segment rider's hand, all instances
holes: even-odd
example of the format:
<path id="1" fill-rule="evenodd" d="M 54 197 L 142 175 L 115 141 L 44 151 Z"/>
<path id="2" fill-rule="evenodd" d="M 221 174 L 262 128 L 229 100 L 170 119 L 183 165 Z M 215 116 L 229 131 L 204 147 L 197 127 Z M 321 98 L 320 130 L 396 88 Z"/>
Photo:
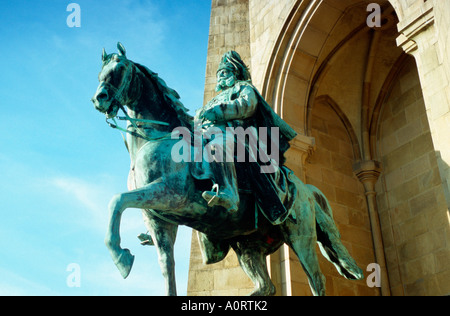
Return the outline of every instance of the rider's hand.
<path id="1" fill-rule="evenodd" d="M 214 106 L 204 110 L 200 115 L 200 119 L 203 121 L 207 121 L 214 122 L 219 120 L 220 116 L 220 106 L 216 106 L 218 105 Z"/>
<path id="2" fill-rule="evenodd" d="M 201 112 L 201 116 L 200 116 L 203 121 L 209 121 L 213 122 L 217 120 L 216 107 L 213 107 L 206 110 L 202 113 Z"/>

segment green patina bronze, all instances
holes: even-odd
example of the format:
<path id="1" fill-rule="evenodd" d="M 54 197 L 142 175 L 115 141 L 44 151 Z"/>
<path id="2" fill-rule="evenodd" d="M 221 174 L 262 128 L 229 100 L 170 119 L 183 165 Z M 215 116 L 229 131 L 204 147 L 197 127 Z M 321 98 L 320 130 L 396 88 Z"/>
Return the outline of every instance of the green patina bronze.
<path id="1" fill-rule="evenodd" d="M 236 252 L 240 265 L 256 286 L 251 295 L 274 295 L 275 289 L 268 274 L 265 257 L 275 251 L 284 243 L 288 244 L 297 255 L 307 275 L 313 295 L 325 295 L 325 279 L 320 270 L 315 248 L 317 242 L 323 255 L 335 265 L 340 274 L 349 279 L 362 279 L 363 274 L 342 243 L 327 199 L 316 187 L 305 184 L 284 165 L 283 155 L 289 147 L 289 141 L 297 134 L 274 113 L 251 83 L 250 73 L 238 54 L 234 52 L 227 52 L 224 56 L 218 70 L 218 95 L 192 117 L 187 112 L 177 92 L 169 87 L 158 75 L 147 68 L 128 59 L 123 45 L 118 43 L 118 54 L 108 54 L 103 50 L 102 59 L 103 65 L 99 77 L 100 84 L 92 100 L 96 109 L 106 115 L 108 121 L 116 118 L 120 109 L 126 113 L 122 119 L 127 120 L 126 143 L 132 161 L 127 185 L 130 191 L 115 195 L 109 205 L 110 221 L 105 241 L 113 260 L 123 277 L 127 277 L 131 270 L 134 259 L 129 250 L 121 248 L 120 231 L 121 216 L 126 208 L 141 208 L 148 231 L 138 237 L 143 245 L 156 245 L 161 269 L 166 281 L 166 295 L 176 295 L 173 248 L 176 236 L 178 225 L 187 225 L 198 231 L 198 238 L 204 261 L 207 265 L 223 260 L 231 247 Z M 279 158 L 276 168 L 271 173 L 262 173 L 260 160 L 242 162 L 213 160 L 210 164 L 182 160 L 174 162 L 172 148 L 184 141 L 192 145 L 188 139 L 173 137 L 173 131 L 182 128 L 190 135 L 208 133 L 211 127 L 222 131 L 228 127 L 266 127 L 279 132 L 277 147 Z M 220 142 L 216 139 L 210 141 L 215 151 L 227 151 L 228 147 L 223 147 L 225 136 Z M 113 127 L 117 127 L 116 123 L 109 123 Z M 248 154 L 248 144 L 244 144 Z"/>

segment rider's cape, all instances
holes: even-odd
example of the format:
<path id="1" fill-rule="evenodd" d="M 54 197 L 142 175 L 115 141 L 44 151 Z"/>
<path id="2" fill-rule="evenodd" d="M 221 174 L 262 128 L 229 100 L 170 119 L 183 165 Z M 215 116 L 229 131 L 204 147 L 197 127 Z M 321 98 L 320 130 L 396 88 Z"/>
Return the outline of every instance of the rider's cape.
<path id="1" fill-rule="evenodd" d="M 258 99 L 258 105 L 255 113 L 250 119 L 230 121 L 229 124 L 234 127 L 241 126 L 245 128 L 249 126 L 253 126 L 257 128 L 262 127 L 267 127 L 268 137 L 267 139 L 271 139 L 271 127 L 279 127 L 279 144 L 280 157 L 279 166 L 282 166 L 285 162 L 284 154 L 290 147 L 289 142 L 297 136 L 297 132 L 291 127 L 278 115 L 274 111 L 261 95 L 257 89 L 248 81 L 238 81 L 232 89 L 236 91 L 231 96 L 231 101 L 232 101 L 239 97 L 239 91 L 243 86 L 251 88 L 255 93 Z M 201 163 L 196 165 L 192 171 L 194 177 L 200 180 L 210 179 L 211 175 L 207 165 L 208 164 Z"/>
<path id="2" fill-rule="evenodd" d="M 271 127 L 279 127 L 279 154 L 280 159 L 279 164 L 279 171 L 273 174 L 267 175 L 260 172 L 258 163 L 249 163 L 248 166 L 251 174 L 248 178 L 253 180 L 253 190 L 255 194 L 256 203 L 261 211 L 270 223 L 277 225 L 282 223 L 292 214 L 291 210 L 296 194 L 297 186 L 291 184 L 296 178 L 291 170 L 282 165 L 285 161 L 284 154 L 290 147 L 289 141 L 296 137 L 297 133 L 273 111 L 269 104 L 264 99 L 258 91 L 250 82 L 244 81 L 239 81 L 236 85 L 238 90 L 242 85 L 247 86 L 253 89 L 258 99 L 258 104 L 256 112 L 249 120 L 248 125 L 258 127 L 267 127 L 268 134 L 271 132 Z M 212 240 L 205 234 L 199 233 L 199 244 L 205 263 L 213 263 L 221 261 L 226 255 L 230 246 L 224 241 Z M 195 178 L 200 180 L 211 179 L 213 176 L 208 164 L 202 163 L 193 163 L 191 166 L 191 173 Z M 241 125 L 241 122 L 231 122 L 232 126 Z M 270 134 L 267 139 L 272 139 Z M 280 197 L 282 197 L 283 203 L 281 203 Z"/>
<path id="3" fill-rule="evenodd" d="M 289 186 L 291 171 L 287 168 L 283 166 L 285 162 L 284 154 L 290 147 L 289 142 L 298 135 L 293 128 L 292 128 L 274 112 L 270 106 L 260 94 L 256 88 L 248 82 L 239 83 L 246 85 L 252 88 L 257 96 L 258 100 L 258 106 L 256 112 L 252 118 L 256 127 L 267 127 L 268 139 L 272 139 L 271 128 L 275 127 L 279 128 L 278 151 L 279 149 L 279 167 L 277 172 L 265 174 L 261 172 L 260 167 L 257 163 L 249 163 L 250 174 L 253 181 L 252 189 L 255 193 L 255 197 L 260 210 L 271 224 L 277 225 L 283 223 L 289 215 L 290 207 L 292 202 L 289 196 L 293 196 L 289 191 L 292 186 Z M 271 147 L 271 151 L 275 149 Z M 281 200 L 285 201 L 282 204 Z"/>
<path id="4" fill-rule="evenodd" d="M 257 125 L 257 127 L 267 127 L 269 132 L 271 127 L 278 127 L 280 132 L 280 138 L 279 147 L 280 153 L 284 154 L 290 147 L 289 142 L 297 136 L 297 132 L 284 121 L 280 116 L 276 114 L 270 106 L 261 95 L 257 89 L 253 85 L 248 82 L 242 83 L 249 86 L 255 91 L 258 98 L 258 107 L 254 117 Z M 284 159 L 282 155 L 279 156 L 282 157 L 283 161 L 280 161 L 280 166 L 284 164 Z"/>
<path id="5" fill-rule="evenodd" d="M 258 105 L 256 111 L 253 116 L 243 121 L 239 120 L 227 122 L 234 127 L 239 126 L 247 127 L 252 126 L 257 128 L 262 127 L 267 127 L 268 139 L 271 139 L 271 128 L 275 127 L 279 128 L 279 133 L 278 146 L 279 154 L 278 171 L 272 174 L 267 174 L 261 173 L 261 169 L 259 163 L 246 163 L 246 167 L 241 169 L 248 170 L 246 178 L 253 179 L 251 189 L 254 193 L 260 210 L 271 223 L 276 225 L 282 223 L 287 218 L 289 211 L 289 202 L 281 203 L 280 196 L 286 197 L 288 177 L 286 168 L 281 168 L 285 161 L 284 154 L 290 147 L 289 141 L 293 139 L 297 134 L 293 129 L 276 114 L 254 86 L 249 81 L 239 81 L 233 88 L 233 92 L 230 99 L 232 101 L 239 97 L 240 90 L 244 87 L 250 87 L 256 94 L 258 101 Z M 192 164 L 191 172 L 194 177 L 199 180 L 212 179 L 213 175 L 208 163 L 204 161 Z"/>

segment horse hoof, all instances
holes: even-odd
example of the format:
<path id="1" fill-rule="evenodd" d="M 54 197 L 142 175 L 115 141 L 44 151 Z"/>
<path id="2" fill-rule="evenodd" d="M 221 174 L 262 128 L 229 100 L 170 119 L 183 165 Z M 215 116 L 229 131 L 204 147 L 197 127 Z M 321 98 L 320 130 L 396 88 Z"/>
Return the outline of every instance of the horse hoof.
<path id="1" fill-rule="evenodd" d="M 132 255 L 129 249 L 123 249 L 115 262 L 115 264 L 117 267 L 123 278 L 126 279 L 128 276 L 132 268 L 134 260 L 134 255 Z"/>

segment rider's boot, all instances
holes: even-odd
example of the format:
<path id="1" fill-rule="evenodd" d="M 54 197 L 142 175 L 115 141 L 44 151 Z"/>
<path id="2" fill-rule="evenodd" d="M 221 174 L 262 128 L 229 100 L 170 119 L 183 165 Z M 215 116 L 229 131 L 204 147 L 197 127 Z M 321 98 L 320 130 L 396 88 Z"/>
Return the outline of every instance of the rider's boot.
<path id="1" fill-rule="evenodd" d="M 212 162 L 211 165 L 214 174 L 215 182 L 211 191 L 203 191 L 202 197 L 208 202 L 208 206 L 212 207 L 217 205 L 224 207 L 227 211 L 231 212 L 235 212 L 238 210 L 239 202 L 239 198 L 236 174 L 234 163 L 226 162 Z"/>

